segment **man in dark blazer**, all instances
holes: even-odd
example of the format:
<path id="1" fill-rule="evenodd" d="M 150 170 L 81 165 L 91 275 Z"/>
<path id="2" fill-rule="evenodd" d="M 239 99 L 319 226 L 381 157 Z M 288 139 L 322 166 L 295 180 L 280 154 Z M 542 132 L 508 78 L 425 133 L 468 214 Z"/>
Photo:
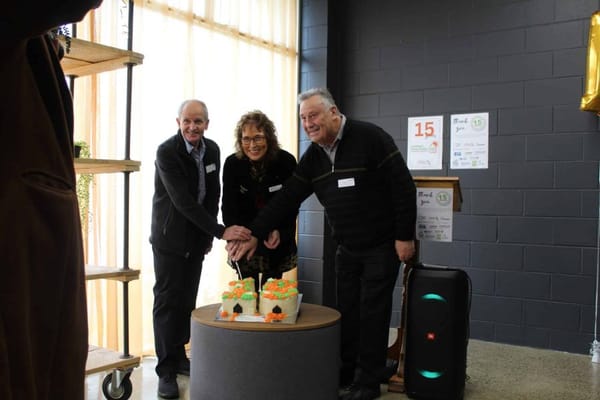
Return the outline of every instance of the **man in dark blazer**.
<path id="1" fill-rule="evenodd" d="M 178 132 L 159 146 L 156 157 L 155 190 L 153 200 L 150 242 L 153 248 L 155 277 L 153 317 L 156 354 L 158 358 L 156 372 L 159 377 L 158 395 L 170 399 L 179 397 L 176 374 L 189 375 L 189 361 L 186 356 L 184 347 L 190 337 L 190 316 L 195 305 L 204 257 L 211 249 L 213 238 L 228 240 L 250 239 L 250 230 L 240 226 L 225 227 L 217 222 L 217 217 L 220 194 L 220 152 L 216 143 L 203 135 L 209 124 L 208 111 L 205 103 L 198 100 L 186 100 L 180 106 L 177 119 Z"/>
<path id="2" fill-rule="evenodd" d="M 73 158 L 73 119 L 72 102 L 58 58 L 58 44 L 45 33 L 62 24 L 80 20 L 92 8 L 99 5 L 99 0 L 23 0 L 3 2 L 0 12 L 0 132 L 2 147 L 0 161 L 0 400 L 83 399 L 88 338 L 82 241 Z"/>

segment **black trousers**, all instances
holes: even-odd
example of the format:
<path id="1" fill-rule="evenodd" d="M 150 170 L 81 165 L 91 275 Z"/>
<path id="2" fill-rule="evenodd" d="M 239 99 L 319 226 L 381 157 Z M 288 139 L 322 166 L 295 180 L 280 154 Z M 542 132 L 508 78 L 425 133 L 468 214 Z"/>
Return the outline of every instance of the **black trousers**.
<path id="1" fill-rule="evenodd" d="M 154 289 L 153 320 L 155 347 L 157 358 L 156 373 L 160 377 L 170 374 L 175 374 L 177 370 L 186 357 L 184 345 L 190 341 L 191 312 L 194 311 L 204 257 L 203 253 L 188 257 L 184 257 L 153 248 L 154 260 L 155 282 Z"/>
<path id="2" fill-rule="evenodd" d="M 338 245 L 335 261 L 337 280 L 337 307 L 341 314 L 341 354 L 342 360 L 341 381 L 353 380 L 358 384 L 375 387 L 386 377 L 386 364 L 388 344 L 389 327 L 391 316 L 394 287 L 398 276 L 400 264 L 393 243 L 388 243 L 380 247 L 363 251 L 353 251 Z"/>

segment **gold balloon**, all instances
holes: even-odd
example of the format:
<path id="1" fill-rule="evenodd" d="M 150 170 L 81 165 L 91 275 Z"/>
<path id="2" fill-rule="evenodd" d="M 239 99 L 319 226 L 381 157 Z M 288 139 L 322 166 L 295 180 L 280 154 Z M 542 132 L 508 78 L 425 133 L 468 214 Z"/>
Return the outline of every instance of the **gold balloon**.
<path id="1" fill-rule="evenodd" d="M 580 110 L 585 111 L 592 111 L 600 114 L 600 68 L 599 64 L 600 40 L 600 11 L 596 11 L 590 18 L 590 25 L 588 41 L 588 47 L 586 67 L 586 76 L 585 93 L 581 99 Z"/>

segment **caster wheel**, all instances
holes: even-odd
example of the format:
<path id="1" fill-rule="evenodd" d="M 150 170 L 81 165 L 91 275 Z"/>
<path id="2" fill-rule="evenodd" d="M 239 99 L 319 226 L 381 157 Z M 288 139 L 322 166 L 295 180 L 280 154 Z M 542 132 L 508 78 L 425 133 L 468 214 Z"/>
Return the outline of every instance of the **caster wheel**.
<path id="1" fill-rule="evenodd" d="M 103 381 L 102 386 L 102 390 L 105 397 L 110 400 L 124 400 L 129 399 L 132 393 L 132 384 L 128 375 L 122 382 L 121 386 L 116 388 L 112 387 L 111 383 L 112 379 L 112 373 L 106 376 Z"/>

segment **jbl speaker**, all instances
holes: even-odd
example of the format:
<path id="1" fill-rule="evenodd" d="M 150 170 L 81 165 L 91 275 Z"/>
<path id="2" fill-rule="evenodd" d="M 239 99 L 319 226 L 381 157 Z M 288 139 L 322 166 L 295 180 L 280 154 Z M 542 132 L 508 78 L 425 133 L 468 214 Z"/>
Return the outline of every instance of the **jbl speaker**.
<path id="1" fill-rule="evenodd" d="M 411 398 L 426 400 L 459 400 L 463 398 L 466 375 L 467 346 L 469 334 L 470 282 L 468 275 L 464 271 L 456 269 L 418 265 L 409 270 L 406 287 L 406 335 L 404 377 L 406 393 Z"/>

